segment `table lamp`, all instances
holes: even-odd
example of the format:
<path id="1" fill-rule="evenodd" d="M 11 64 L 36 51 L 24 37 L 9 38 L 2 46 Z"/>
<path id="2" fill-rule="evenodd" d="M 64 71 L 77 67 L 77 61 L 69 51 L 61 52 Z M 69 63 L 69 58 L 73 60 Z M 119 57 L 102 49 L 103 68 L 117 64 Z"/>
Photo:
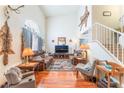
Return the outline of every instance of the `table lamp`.
<path id="1" fill-rule="evenodd" d="M 34 54 L 31 48 L 24 48 L 22 55 L 24 57 L 26 57 L 26 62 L 24 63 L 28 64 L 29 63 L 28 60 L 29 56 L 34 55 Z"/>
<path id="2" fill-rule="evenodd" d="M 87 44 L 81 44 L 80 49 L 86 50 L 89 49 L 89 45 Z"/>
<path id="3" fill-rule="evenodd" d="M 82 54 L 83 58 L 87 58 L 87 50 L 89 49 L 89 45 L 87 44 L 81 44 L 80 49 L 82 49 Z"/>

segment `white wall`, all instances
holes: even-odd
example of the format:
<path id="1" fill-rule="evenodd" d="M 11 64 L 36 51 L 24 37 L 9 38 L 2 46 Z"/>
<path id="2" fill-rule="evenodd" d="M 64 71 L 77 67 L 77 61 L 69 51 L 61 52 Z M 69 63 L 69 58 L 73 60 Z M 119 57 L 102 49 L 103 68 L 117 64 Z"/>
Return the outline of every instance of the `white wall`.
<path id="1" fill-rule="evenodd" d="M 22 29 L 21 29 L 23 26 L 26 19 L 32 20 L 36 22 L 39 26 L 41 32 L 41 36 L 42 36 L 44 40 L 45 36 L 45 18 L 39 7 L 40 6 L 23 6 L 25 7 L 19 10 L 21 10 L 21 14 L 16 14 L 13 12 L 11 13 L 10 18 L 8 21 L 8 24 L 10 28 L 11 33 L 12 33 L 13 40 L 12 45 L 12 49 L 14 50 L 15 54 L 11 55 L 9 55 L 9 61 L 8 65 L 4 66 L 2 62 L 2 56 L 0 56 L 0 85 L 5 82 L 5 78 L 3 74 L 7 71 L 6 70 L 13 66 L 14 66 L 20 63 L 21 61 L 20 57 L 21 43 L 21 33 Z M 0 6 L 0 29 L 1 27 L 2 26 L 4 21 L 3 10 L 3 6 Z"/>
<path id="2" fill-rule="evenodd" d="M 112 28 L 116 28 L 120 27 L 120 25 L 119 18 L 120 18 L 122 13 L 121 8 L 121 6 L 115 5 L 94 5 L 93 8 L 92 12 L 93 10 L 93 23 L 98 22 L 108 26 Z M 111 11 L 111 16 L 103 16 L 103 11 Z"/>
<path id="3" fill-rule="evenodd" d="M 87 40 L 91 40 L 92 36 L 91 38 L 91 34 L 90 34 L 88 34 L 88 37 L 83 35 L 82 34 L 78 25 L 80 24 L 80 17 L 83 15 L 84 9 L 85 6 L 80 6 L 80 8 L 77 12 L 77 13 L 72 14 L 63 16 L 58 16 L 48 17 L 47 19 L 47 23 L 46 21 L 47 25 L 47 50 L 53 53 L 54 53 L 54 48 L 56 44 L 57 46 L 57 37 L 66 37 L 67 39 L 67 43 L 65 44 L 69 45 L 70 49 L 69 50 L 70 54 L 71 52 L 72 54 L 74 49 L 79 49 L 79 39 L 83 38 L 85 37 L 89 39 Z M 88 6 L 88 9 L 90 13 L 88 20 L 88 27 L 90 31 L 89 32 L 91 33 L 92 23 L 92 11 L 91 6 Z M 68 42 L 70 38 L 71 40 L 72 38 L 72 43 Z M 52 40 L 55 40 L 55 43 L 52 43 Z"/>
<path id="4" fill-rule="evenodd" d="M 62 16 L 48 17 L 47 20 L 47 47 L 48 51 L 52 52 L 53 53 L 54 53 L 54 49 L 55 45 L 56 45 L 58 44 L 57 39 L 59 37 L 66 37 L 66 42 L 67 40 L 66 44 L 69 45 L 70 49 L 70 51 L 68 52 L 72 53 L 74 48 L 78 47 L 76 46 L 78 45 L 74 43 L 77 43 L 78 37 L 80 35 L 77 35 L 81 32 L 77 31 L 78 24 L 77 23 L 77 14 L 71 14 L 69 15 Z M 69 39 L 72 39 L 72 43 L 69 42 Z M 54 44 L 53 42 L 52 44 L 52 40 L 55 40 Z"/>
<path id="5" fill-rule="evenodd" d="M 91 42 L 93 43 L 89 43 L 90 47 L 90 52 L 89 50 L 90 57 L 102 60 L 114 60 L 112 61 L 116 60 L 110 56 L 97 42 Z"/>

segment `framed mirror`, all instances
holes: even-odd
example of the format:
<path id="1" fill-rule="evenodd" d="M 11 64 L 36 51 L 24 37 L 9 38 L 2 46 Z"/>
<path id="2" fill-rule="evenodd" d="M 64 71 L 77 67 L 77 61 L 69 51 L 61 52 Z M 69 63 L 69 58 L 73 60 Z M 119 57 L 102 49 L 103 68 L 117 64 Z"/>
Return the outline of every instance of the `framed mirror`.
<path id="1" fill-rule="evenodd" d="M 58 45 L 66 45 L 66 37 L 58 37 Z"/>

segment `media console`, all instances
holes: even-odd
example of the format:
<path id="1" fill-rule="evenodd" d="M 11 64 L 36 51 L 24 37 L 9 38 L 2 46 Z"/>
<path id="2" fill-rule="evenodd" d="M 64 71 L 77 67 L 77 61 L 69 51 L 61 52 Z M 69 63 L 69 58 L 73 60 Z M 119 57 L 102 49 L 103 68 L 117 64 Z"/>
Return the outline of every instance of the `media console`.
<path id="1" fill-rule="evenodd" d="M 53 57 L 59 59 L 69 59 L 69 55 L 71 54 L 68 53 L 54 53 Z"/>

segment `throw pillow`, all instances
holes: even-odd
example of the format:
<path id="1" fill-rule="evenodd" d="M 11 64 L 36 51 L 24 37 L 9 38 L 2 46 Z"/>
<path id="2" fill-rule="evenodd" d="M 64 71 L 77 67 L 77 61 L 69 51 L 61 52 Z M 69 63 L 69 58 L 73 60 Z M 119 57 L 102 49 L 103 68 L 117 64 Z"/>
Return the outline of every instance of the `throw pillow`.
<path id="1" fill-rule="evenodd" d="M 107 63 L 107 60 L 99 60 L 98 66 L 99 65 L 103 65 L 104 67 Z"/>
<path id="2" fill-rule="evenodd" d="M 7 81 L 10 85 L 19 83 L 21 80 L 20 76 L 19 78 L 17 72 L 13 70 L 8 70 L 6 74 L 5 75 L 5 76 L 7 80 Z"/>
<path id="3" fill-rule="evenodd" d="M 22 74 L 20 69 L 17 67 L 13 67 L 9 69 L 12 70 L 16 72 L 19 78 L 22 78 Z"/>
<path id="4" fill-rule="evenodd" d="M 92 67 L 90 63 L 87 63 L 86 66 L 85 64 L 83 68 L 88 71 L 89 71 L 93 68 Z"/>

